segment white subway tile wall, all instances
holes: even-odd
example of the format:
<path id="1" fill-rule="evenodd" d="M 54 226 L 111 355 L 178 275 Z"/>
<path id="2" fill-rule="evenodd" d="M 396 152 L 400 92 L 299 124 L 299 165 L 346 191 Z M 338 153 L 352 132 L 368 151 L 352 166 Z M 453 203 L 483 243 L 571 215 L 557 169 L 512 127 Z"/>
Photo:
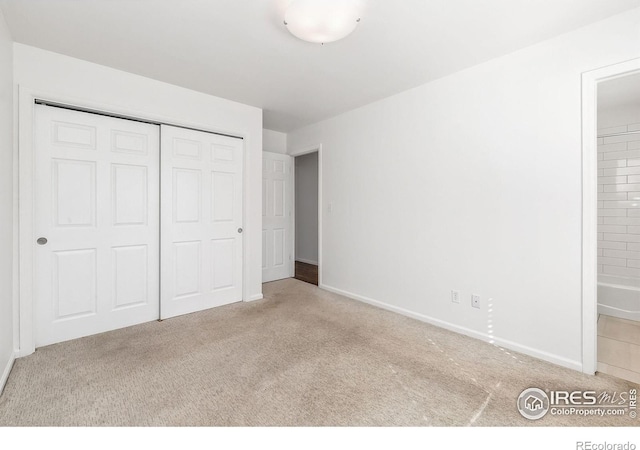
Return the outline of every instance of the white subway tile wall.
<path id="1" fill-rule="evenodd" d="M 607 275 L 640 278 L 640 133 L 607 136 L 615 134 L 640 131 L 640 123 L 636 123 L 598 130 L 598 193 L 598 273 Z"/>

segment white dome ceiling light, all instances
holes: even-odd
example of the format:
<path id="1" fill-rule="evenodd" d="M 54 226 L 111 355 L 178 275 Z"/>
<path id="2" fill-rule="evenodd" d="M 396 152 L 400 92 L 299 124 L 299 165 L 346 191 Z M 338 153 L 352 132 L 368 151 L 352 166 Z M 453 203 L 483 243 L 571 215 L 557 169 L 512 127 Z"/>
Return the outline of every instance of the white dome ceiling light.
<path id="1" fill-rule="evenodd" d="M 360 0 L 293 0 L 286 11 L 284 23 L 292 34 L 300 39 L 309 42 L 322 44 L 336 41 L 344 38 L 353 32 L 360 21 Z"/>

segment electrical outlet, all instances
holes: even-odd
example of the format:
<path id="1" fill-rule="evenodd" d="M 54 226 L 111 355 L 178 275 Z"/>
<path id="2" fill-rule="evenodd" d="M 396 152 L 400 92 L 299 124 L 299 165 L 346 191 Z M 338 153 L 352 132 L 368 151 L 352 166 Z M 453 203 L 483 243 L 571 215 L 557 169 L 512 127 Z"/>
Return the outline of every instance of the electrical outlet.
<path id="1" fill-rule="evenodd" d="M 451 290 L 451 301 L 454 303 L 460 303 L 460 292 L 456 290 Z"/>
<path id="2" fill-rule="evenodd" d="M 475 308 L 480 308 L 480 296 L 475 294 L 472 294 L 471 301 L 471 306 Z"/>

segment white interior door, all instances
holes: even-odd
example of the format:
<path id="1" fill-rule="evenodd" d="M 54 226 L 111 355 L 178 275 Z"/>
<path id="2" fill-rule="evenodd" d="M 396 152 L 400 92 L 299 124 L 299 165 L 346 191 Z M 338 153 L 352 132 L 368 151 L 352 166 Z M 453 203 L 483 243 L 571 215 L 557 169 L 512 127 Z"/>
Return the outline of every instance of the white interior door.
<path id="1" fill-rule="evenodd" d="M 263 283 L 293 276 L 292 242 L 292 201 L 293 195 L 291 163 L 292 165 L 292 157 L 278 153 L 263 152 L 263 208 L 262 253 Z"/>
<path id="2" fill-rule="evenodd" d="M 162 125 L 161 130 L 162 167 L 161 172 L 161 196 L 162 200 L 161 225 L 162 232 L 161 243 L 162 262 L 161 269 L 161 317 L 166 318 L 189 313 L 242 300 L 243 241 L 242 237 L 243 201 L 243 140 L 204 132 Z"/>
<path id="3" fill-rule="evenodd" d="M 40 105 L 35 106 L 35 233 L 40 243 L 34 242 L 35 274 L 34 298 L 36 347 L 158 319 L 159 313 L 159 126 Z"/>

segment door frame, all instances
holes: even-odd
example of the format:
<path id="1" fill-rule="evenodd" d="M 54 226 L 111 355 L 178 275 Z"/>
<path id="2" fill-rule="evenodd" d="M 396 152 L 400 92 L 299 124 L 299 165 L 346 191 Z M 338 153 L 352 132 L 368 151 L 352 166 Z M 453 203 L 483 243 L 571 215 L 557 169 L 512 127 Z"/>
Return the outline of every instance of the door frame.
<path id="1" fill-rule="evenodd" d="M 293 218 L 292 222 L 291 245 L 293 258 L 291 278 L 295 276 L 295 239 L 296 235 L 295 220 L 295 157 L 317 152 L 318 154 L 318 286 L 323 287 L 323 232 L 322 228 L 323 220 L 323 155 L 322 144 L 318 144 L 300 148 L 287 153 L 293 158 L 292 165 L 292 181 L 293 197 L 292 208 Z"/>
<path id="2" fill-rule="evenodd" d="M 597 369 L 597 87 L 602 82 L 625 76 L 640 71 L 640 58 L 637 58 L 582 73 L 582 262 L 582 373 L 594 375 Z"/>
<path id="3" fill-rule="evenodd" d="M 35 352 L 34 303 L 33 293 L 34 279 L 34 262 L 33 243 L 35 239 L 34 228 L 35 211 L 34 206 L 34 139 L 35 109 L 36 101 L 50 102 L 62 106 L 66 105 L 73 109 L 154 123 L 172 125 L 240 138 L 244 140 L 243 163 L 243 212 L 242 216 L 243 228 L 247 227 L 249 201 L 248 196 L 249 188 L 247 143 L 249 138 L 244 131 L 213 128 L 210 124 L 196 123 L 183 120 L 179 117 L 170 117 L 147 111 L 138 111 L 85 98 L 78 98 L 34 89 L 19 84 L 18 88 L 17 115 L 18 113 L 17 168 L 14 164 L 14 176 L 18 181 L 17 189 L 18 213 L 14 221 L 14 226 L 19 235 L 17 260 L 14 265 L 18 272 L 17 281 L 17 291 L 14 300 L 14 345 L 17 358 L 27 356 Z M 242 297 L 243 301 L 251 301 L 256 299 L 246 297 L 249 291 L 250 269 L 248 262 L 249 252 L 246 238 L 243 233 L 243 268 Z"/>

